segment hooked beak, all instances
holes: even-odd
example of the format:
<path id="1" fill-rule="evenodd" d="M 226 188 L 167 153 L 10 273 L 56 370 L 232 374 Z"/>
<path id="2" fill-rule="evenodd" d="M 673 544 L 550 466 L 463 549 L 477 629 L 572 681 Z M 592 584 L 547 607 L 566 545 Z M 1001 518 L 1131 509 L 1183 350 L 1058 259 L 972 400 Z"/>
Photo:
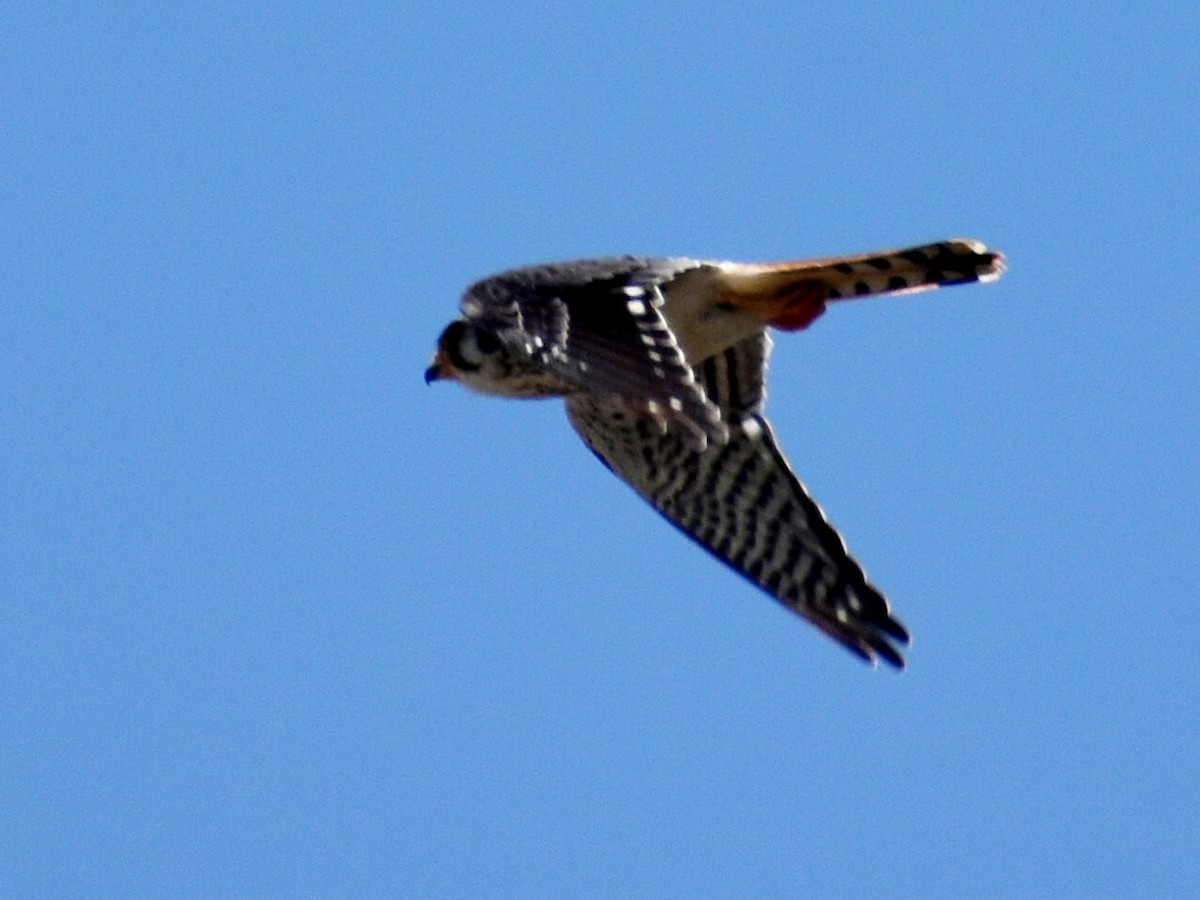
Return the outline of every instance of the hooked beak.
<path id="1" fill-rule="evenodd" d="M 430 365 L 425 371 L 424 378 L 427 385 L 433 383 L 434 381 L 441 380 L 451 377 L 442 352 L 439 348 Z"/>

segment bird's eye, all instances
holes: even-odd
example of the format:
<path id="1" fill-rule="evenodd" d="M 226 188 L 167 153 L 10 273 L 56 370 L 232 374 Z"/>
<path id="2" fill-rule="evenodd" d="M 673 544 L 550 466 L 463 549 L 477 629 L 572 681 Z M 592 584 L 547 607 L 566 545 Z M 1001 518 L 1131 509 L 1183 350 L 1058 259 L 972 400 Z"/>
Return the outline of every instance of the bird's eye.
<path id="1" fill-rule="evenodd" d="M 496 352 L 500 347 L 500 342 L 496 335 L 491 331 L 484 329 L 477 329 L 474 334 L 476 346 L 481 353 L 485 355 L 490 355 Z"/>

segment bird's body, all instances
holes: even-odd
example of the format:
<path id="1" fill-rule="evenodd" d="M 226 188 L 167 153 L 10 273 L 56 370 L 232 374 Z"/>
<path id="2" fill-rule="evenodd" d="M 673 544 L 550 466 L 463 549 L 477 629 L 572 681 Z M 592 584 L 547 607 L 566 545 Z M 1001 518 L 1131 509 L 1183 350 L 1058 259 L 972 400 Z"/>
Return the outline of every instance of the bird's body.
<path id="1" fill-rule="evenodd" d="M 995 280 L 1003 270 L 1003 258 L 977 242 L 957 240 L 903 250 L 803 262 L 751 264 L 668 258 L 621 257 L 536 266 L 502 273 L 471 285 L 462 301 L 463 316 L 445 329 L 426 379 L 451 378 L 484 393 L 510 397 L 565 397 L 570 423 L 605 464 L 697 542 L 857 654 L 903 666 L 896 644 L 908 643 L 907 631 L 892 617 L 886 600 L 869 582 L 779 451 L 764 413 L 766 365 L 771 346 L 768 327 L 792 332 L 809 326 L 831 300 L 914 292 L 944 285 Z"/>

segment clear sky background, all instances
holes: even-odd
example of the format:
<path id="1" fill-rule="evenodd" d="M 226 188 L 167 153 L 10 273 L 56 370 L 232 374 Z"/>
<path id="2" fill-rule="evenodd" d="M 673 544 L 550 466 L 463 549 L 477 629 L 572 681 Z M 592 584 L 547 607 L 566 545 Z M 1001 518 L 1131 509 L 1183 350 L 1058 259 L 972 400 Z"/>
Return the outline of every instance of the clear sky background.
<path id="1" fill-rule="evenodd" d="M 517 3 L 15 3 L 0 11 L 0 895 L 35 896 L 906 896 L 1200 897 L 1200 628 L 1197 624 L 1200 475 L 1200 102 L 1197 87 L 1198 3 Z M 783 447 L 915 636 L 908 672 L 872 671 L 692 546 L 601 467 L 570 431 L 559 403 L 505 403 L 422 382 L 422 371 L 466 284 L 501 267 L 620 252 L 754 259 L 825 256 L 958 236 L 977 237 L 1008 254 L 1010 271 L 998 284 L 840 307 L 776 348 L 770 407 Z"/>

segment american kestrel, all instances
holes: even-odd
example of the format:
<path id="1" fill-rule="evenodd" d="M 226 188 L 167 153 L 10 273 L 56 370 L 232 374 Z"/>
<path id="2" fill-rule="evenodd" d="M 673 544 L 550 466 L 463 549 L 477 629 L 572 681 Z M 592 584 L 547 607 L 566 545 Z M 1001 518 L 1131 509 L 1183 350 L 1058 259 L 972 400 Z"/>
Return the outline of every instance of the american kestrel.
<path id="1" fill-rule="evenodd" d="M 563 262 L 513 270 L 474 283 L 461 300 L 462 316 L 444 329 L 425 380 L 452 379 L 482 393 L 510 397 L 564 397 L 570 423 L 597 457 L 688 536 L 792 610 L 872 664 L 879 658 L 900 669 L 909 635 L 784 458 L 764 411 L 767 361 L 772 344 L 767 328 L 797 332 L 815 321 L 829 301 L 916 292 L 942 286 L 996 280 L 1004 270 L 1003 256 L 972 240 L 951 240 L 913 248 L 811 261 L 759 263 L 628 257 Z"/>

